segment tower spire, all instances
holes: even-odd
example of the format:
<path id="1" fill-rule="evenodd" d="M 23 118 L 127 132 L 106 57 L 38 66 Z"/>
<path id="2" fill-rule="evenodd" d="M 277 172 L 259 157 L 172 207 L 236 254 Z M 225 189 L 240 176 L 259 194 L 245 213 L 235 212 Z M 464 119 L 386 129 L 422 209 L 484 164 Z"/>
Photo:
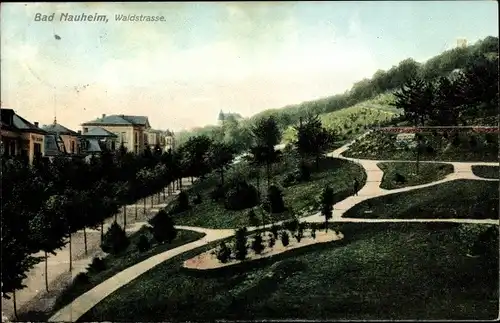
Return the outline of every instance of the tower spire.
<path id="1" fill-rule="evenodd" d="M 55 124 L 53 125 L 57 124 L 57 120 L 55 115 L 54 118 L 53 124 Z"/>

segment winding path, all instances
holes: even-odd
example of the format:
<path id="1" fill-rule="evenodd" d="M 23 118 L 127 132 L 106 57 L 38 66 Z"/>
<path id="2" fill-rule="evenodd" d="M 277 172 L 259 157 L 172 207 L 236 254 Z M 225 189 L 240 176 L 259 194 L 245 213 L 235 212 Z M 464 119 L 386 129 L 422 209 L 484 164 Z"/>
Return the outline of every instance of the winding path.
<path id="1" fill-rule="evenodd" d="M 351 196 L 339 202 L 334 205 L 334 217 L 330 222 L 444 222 L 490 224 L 499 225 L 499 220 L 487 219 L 380 219 L 345 218 L 341 217 L 348 209 L 363 201 L 381 196 L 432 186 L 458 179 L 466 179 L 490 181 L 499 181 L 495 179 L 487 179 L 478 177 L 472 173 L 471 165 L 479 165 L 498 166 L 498 163 L 486 163 L 423 161 L 421 163 L 448 163 L 453 165 L 455 171 L 443 179 L 431 183 L 390 190 L 380 189 L 383 171 L 376 165 L 381 162 L 402 162 L 404 161 L 381 160 L 368 160 L 344 157 L 340 154 L 346 151 L 353 141 L 331 152 L 328 156 L 344 159 L 360 164 L 365 170 L 367 174 L 367 181 L 357 196 Z M 205 245 L 211 242 L 230 237 L 235 233 L 235 229 L 208 229 L 199 227 L 175 226 L 179 229 L 190 230 L 206 234 L 203 238 L 154 256 L 132 266 L 119 273 L 78 297 L 72 303 L 61 309 L 50 318 L 48 322 L 75 321 L 105 298 L 118 289 L 149 270 L 165 261 L 183 253 Z M 299 219 L 308 222 L 323 222 L 324 220 L 320 213 Z M 138 230 L 146 222 L 139 222 L 127 230 Z M 247 227 L 249 232 L 256 230 L 259 227 Z M 357 138 L 362 138 L 371 132 L 369 131 Z M 284 145 L 278 145 L 278 149 L 282 149 Z M 285 221 L 281 221 L 274 224 L 280 224 Z"/>

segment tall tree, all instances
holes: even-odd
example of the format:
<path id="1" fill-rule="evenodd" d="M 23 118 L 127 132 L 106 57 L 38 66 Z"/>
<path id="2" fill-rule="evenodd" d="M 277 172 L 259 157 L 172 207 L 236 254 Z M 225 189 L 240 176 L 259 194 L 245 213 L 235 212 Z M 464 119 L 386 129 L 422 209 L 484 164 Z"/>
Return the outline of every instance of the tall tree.
<path id="1" fill-rule="evenodd" d="M 294 144 L 299 154 L 302 158 L 309 157 L 315 157 L 316 167 L 319 170 L 319 161 L 321 157 L 328 148 L 333 140 L 332 135 L 327 129 L 323 127 L 320 119 L 318 115 L 313 115 L 309 114 L 304 121 L 304 123 L 301 119 L 299 125 L 295 128 L 297 132 L 297 139 Z"/>
<path id="2" fill-rule="evenodd" d="M 224 175 L 225 171 L 231 164 L 234 158 L 234 154 L 235 152 L 233 148 L 229 144 L 225 143 L 217 143 L 212 144 L 210 153 L 210 157 L 211 168 L 216 169 L 220 176 L 221 181 L 221 185 L 224 185 Z"/>

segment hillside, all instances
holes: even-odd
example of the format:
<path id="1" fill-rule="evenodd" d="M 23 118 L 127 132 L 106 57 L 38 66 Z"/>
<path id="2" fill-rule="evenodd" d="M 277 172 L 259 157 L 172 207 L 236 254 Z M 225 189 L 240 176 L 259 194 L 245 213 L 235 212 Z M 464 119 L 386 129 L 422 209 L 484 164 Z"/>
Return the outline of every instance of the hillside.
<path id="1" fill-rule="evenodd" d="M 274 116 L 282 130 L 286 130 L 290 136 L 288 128 L 298 123 L 299 119 L 309 113 L 318 114 L 326 114 L 352 107 L 353 111 L 363 108 L 379 109 L 383 111 L 393 112 L 397 111 L 388 104 L 392 98 L 390 94 L 397 90 L 411 78 L 417 76 L 426 81 L 432 81 L 442 76 L 447 76 L 455 70 L 465 68 L 482 57 L 494 58 L 498 56 L 498 37 L 489 36 L 465 48 L 455 48 L 444 52 L 428 60 L 424 63 L 419 63 L 411 58 L 406 59 L 386 71 L 379 70 L 369 79 L 365 79 L 355 83 L 349 91 L 321 99 L 284 107 L 279 109 L 271 109 L 263 111 L 251 117 L 232 124 L 226 127 L 223 135 L 221 127 L 211 126 L 180 132 L 178 136 L 180 144 L 189 137 L 204 134 L 226 141 L 238 141 L 242 149 L 251 141 L 249 130 L 256 120 L 265 117 Z M 328 124 L 330 119 L 343 116 L 334 114 L 321 117 Z M 368 120 L 372 119 L 376 125 L 381 120 L 369 114 Z M 369 125 L 365 120 L 353 125 L 355 130 L 356 126 Z"/>

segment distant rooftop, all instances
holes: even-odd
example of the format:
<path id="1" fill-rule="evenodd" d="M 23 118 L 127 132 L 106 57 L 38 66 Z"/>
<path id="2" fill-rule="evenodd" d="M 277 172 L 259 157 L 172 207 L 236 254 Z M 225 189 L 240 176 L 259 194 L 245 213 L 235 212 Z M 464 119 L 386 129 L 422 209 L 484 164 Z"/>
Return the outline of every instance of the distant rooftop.
<path id="1" fill-rule="evenodd" d="M 57 123 L 56 119 L 55 119 L 53 124 L 49 125 L 45 125 L 41 128 L 50 133 L 58 133 L 61 135 L 74 135 L 74 136 L 78 135 L 78 133 Z"/>
<path id="2" fill-rule="evenodd" d="M 100 127 L 96 127 L 91 129 L 87 132 L 82 134 L 84 137 L 110 137 L 117 138 L 117 135 Z"/>
<path id="3" fill-rule="evenodd" d="M 104 113 L 102 117 L 94 120 L 83 123 L 82 126 L 87 125 L 136 125 L 149 126 L 148 118 L 145 116 L 120 115 L 114 115 L 106 116 Z"/>
<path id="4" fill-rule="evenodd" d="M 232 112 L 225 113 L 221 110 L 219 113 L 218 120 L 221 121 L 222 121 L 228 118 L 229 117 L 234 117 L 236 119 L 242 119 L 242 116 L 238 113 L 230 113 Z"/>

